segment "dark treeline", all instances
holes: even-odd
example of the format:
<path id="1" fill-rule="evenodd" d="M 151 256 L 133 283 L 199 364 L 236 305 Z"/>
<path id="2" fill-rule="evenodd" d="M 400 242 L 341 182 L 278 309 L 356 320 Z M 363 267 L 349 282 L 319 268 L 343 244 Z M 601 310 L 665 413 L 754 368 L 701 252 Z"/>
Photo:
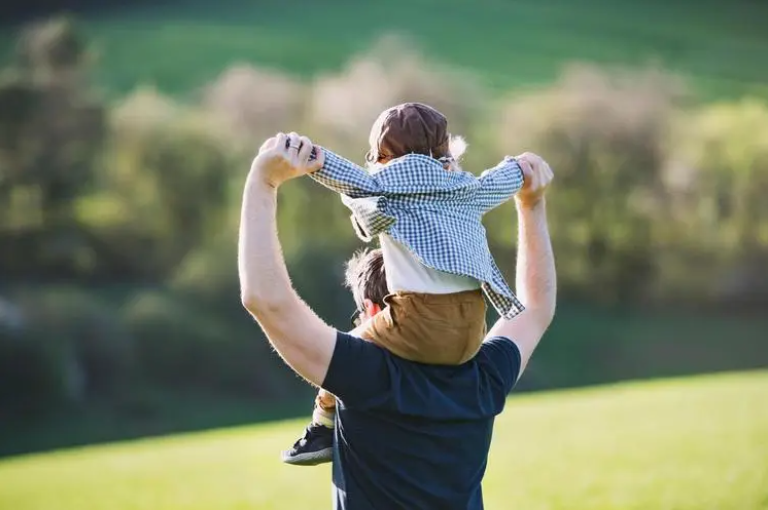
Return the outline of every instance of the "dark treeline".
<path id="1" fill-rule="evenodd" d="M 143 4 L 173 4 L 179 0 L 134 0 L 130 1 L 122 0 L 28 0 L 24 1 L 8 1 L 0 3 L 0 26 L 11 26 L 36 19 L 54 15 L 67 14 L 80 15 L 105 12 L 126 7 L 133 7 Z"/>

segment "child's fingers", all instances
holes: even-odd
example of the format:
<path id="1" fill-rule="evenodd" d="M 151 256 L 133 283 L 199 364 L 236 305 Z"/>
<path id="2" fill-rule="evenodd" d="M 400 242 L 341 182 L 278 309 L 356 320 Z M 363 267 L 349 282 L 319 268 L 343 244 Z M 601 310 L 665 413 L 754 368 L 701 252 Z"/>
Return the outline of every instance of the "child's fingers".
<path id="1" fill-rule="evenodd" d="M 523 175 L 524 186 L 528 186 L 531 181 L 533 173 L 533 167 L 529 160 L 523 156 L 517 158 L 518 164 L 520 165 Z"/>
<path id="2" fill-rule="evenodd" d="M 279 132 L 274 138 L 275 142 L 271 149 L 279 151 L 282 155 L 284 153 L 288 138 L 285 133 Z"/>
<path id="3" fill-rule="evenodd" d="M 314 172 L 319 170 L 323 167 L 325 156 L 321 146 L 315 145 L 313 146 L 315 153 L 315 159 L 309 161 L 308 166 L 308 172 Z"/>
<path id="4" fill-rule="evenodd" d="M 308 137 L 301 137 L 301 149 L 299 153 L 299 163 L 306 173 L 312 173 L 320 169 L 324 162 L 324 155 L 319 146 L 314 145 Z"/>
<path id="5" fill-rule="evenodd" d="M 310 139 L 306 136 L 302 136 L 297 140 L 300 147 L 298 153 L 298 157 L 299 161 L 302 166 L 306 166 L 310 158 L 312 150 L 312 143 Z"/>

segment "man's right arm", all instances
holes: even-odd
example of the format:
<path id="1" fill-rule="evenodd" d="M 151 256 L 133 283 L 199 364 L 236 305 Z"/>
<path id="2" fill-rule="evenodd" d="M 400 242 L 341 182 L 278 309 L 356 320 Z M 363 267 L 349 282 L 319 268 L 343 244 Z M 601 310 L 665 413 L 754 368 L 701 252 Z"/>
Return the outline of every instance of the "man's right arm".
<path id="1" fill-rule="evenodd" d="M 523 189 L 515 198 L 519 218 L 518 249 L 516 275 L 516 294 L 526 308 L 523 312 L 511 320 L 499 319 L 489 332 L 488 338 L 501 336 L 511 339 L 519 348 L 521 365 L 518 373 L 522 373 L 539 342 L 553 319 L 556 305 L 556 272 L 553 252 L 547 224 L 544 191 L 552 178 L 552 172 L 544 161 L 531 155 L 531 165 L 527 160 L 522 165 L 525 172 L 526 184 Z"/>

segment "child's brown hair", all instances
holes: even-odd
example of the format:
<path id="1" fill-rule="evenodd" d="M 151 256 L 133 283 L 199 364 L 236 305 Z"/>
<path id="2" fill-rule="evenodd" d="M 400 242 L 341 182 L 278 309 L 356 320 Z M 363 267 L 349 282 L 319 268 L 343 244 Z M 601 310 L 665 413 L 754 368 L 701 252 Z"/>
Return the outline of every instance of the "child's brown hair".
<path id="1" fill-rule="evenodd" d="M 448 122 L 445 116 L 434 108 L 424 104 L 411 102 L 398 105 L 390 108 L 381 113 L 372 127 L 369 138 L 370 150 L 366 156 L 368 163 L 381 163 L 413 153 L 427 155 L 443 162 L 447 168 L 460 158 L 467 146 L 465 141 L 460 137 L 452 137 L 448 131 Z"/>

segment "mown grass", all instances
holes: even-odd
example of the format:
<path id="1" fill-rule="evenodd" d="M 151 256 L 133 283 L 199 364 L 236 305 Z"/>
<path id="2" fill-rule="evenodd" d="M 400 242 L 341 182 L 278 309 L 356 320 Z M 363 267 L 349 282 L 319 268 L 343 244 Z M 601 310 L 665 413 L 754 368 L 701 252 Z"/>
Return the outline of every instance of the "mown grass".
<path id="1" fill-rule="evenodd" d="M 485 486 L 487 509 L 524 508 L 528 510 L 560 509 L 749 510 L 768 509 L 768 371 L 627 384 L 592 389 L 512 397 L 496 428 Z M 277 451 L 293 442 L 304 422 L 292 421 L 28 456 L 0 461 L 0 508 L 19 510 L 122 510 L 273 509 L 330 508 L 330 467 L 298 468 L 279 464 Z"/>
<path id="2" fill-rule="evenodd" d="M 234 61 L 250 61 L 305 76 L 338 68 L 354 54 L 365 50 L 385 33 L 401 33 L 430 55 L 480 74 L 493 89 L 501 90 L 549 81 L 557 76 L 564 64 L 576 60 L 607 64 L 642 65 L 652 61 L 690 77 L 705 96 L 756 94 L 768 97 L 768 68 L 764 64 L 768 41 L 763 21 L 768 17 L 768 6 L 765 2 L 704 0 L 694 6 L 681 0 L 634 2 L 630 0 L 548 0 L 475 0 L 394 0 L 387 2 L 323 1 L 297 0 L 293 2 L 230 0 L 218 1 L 182 0 L 161 5 L 117 8 L 88 18 L 85 24 L 102 58 L 99 73 L 103 83 L 112 90 L 125 91 L 140 83 L 153 83 L 169 93 L 185 93 L 205 83 Z"/>

